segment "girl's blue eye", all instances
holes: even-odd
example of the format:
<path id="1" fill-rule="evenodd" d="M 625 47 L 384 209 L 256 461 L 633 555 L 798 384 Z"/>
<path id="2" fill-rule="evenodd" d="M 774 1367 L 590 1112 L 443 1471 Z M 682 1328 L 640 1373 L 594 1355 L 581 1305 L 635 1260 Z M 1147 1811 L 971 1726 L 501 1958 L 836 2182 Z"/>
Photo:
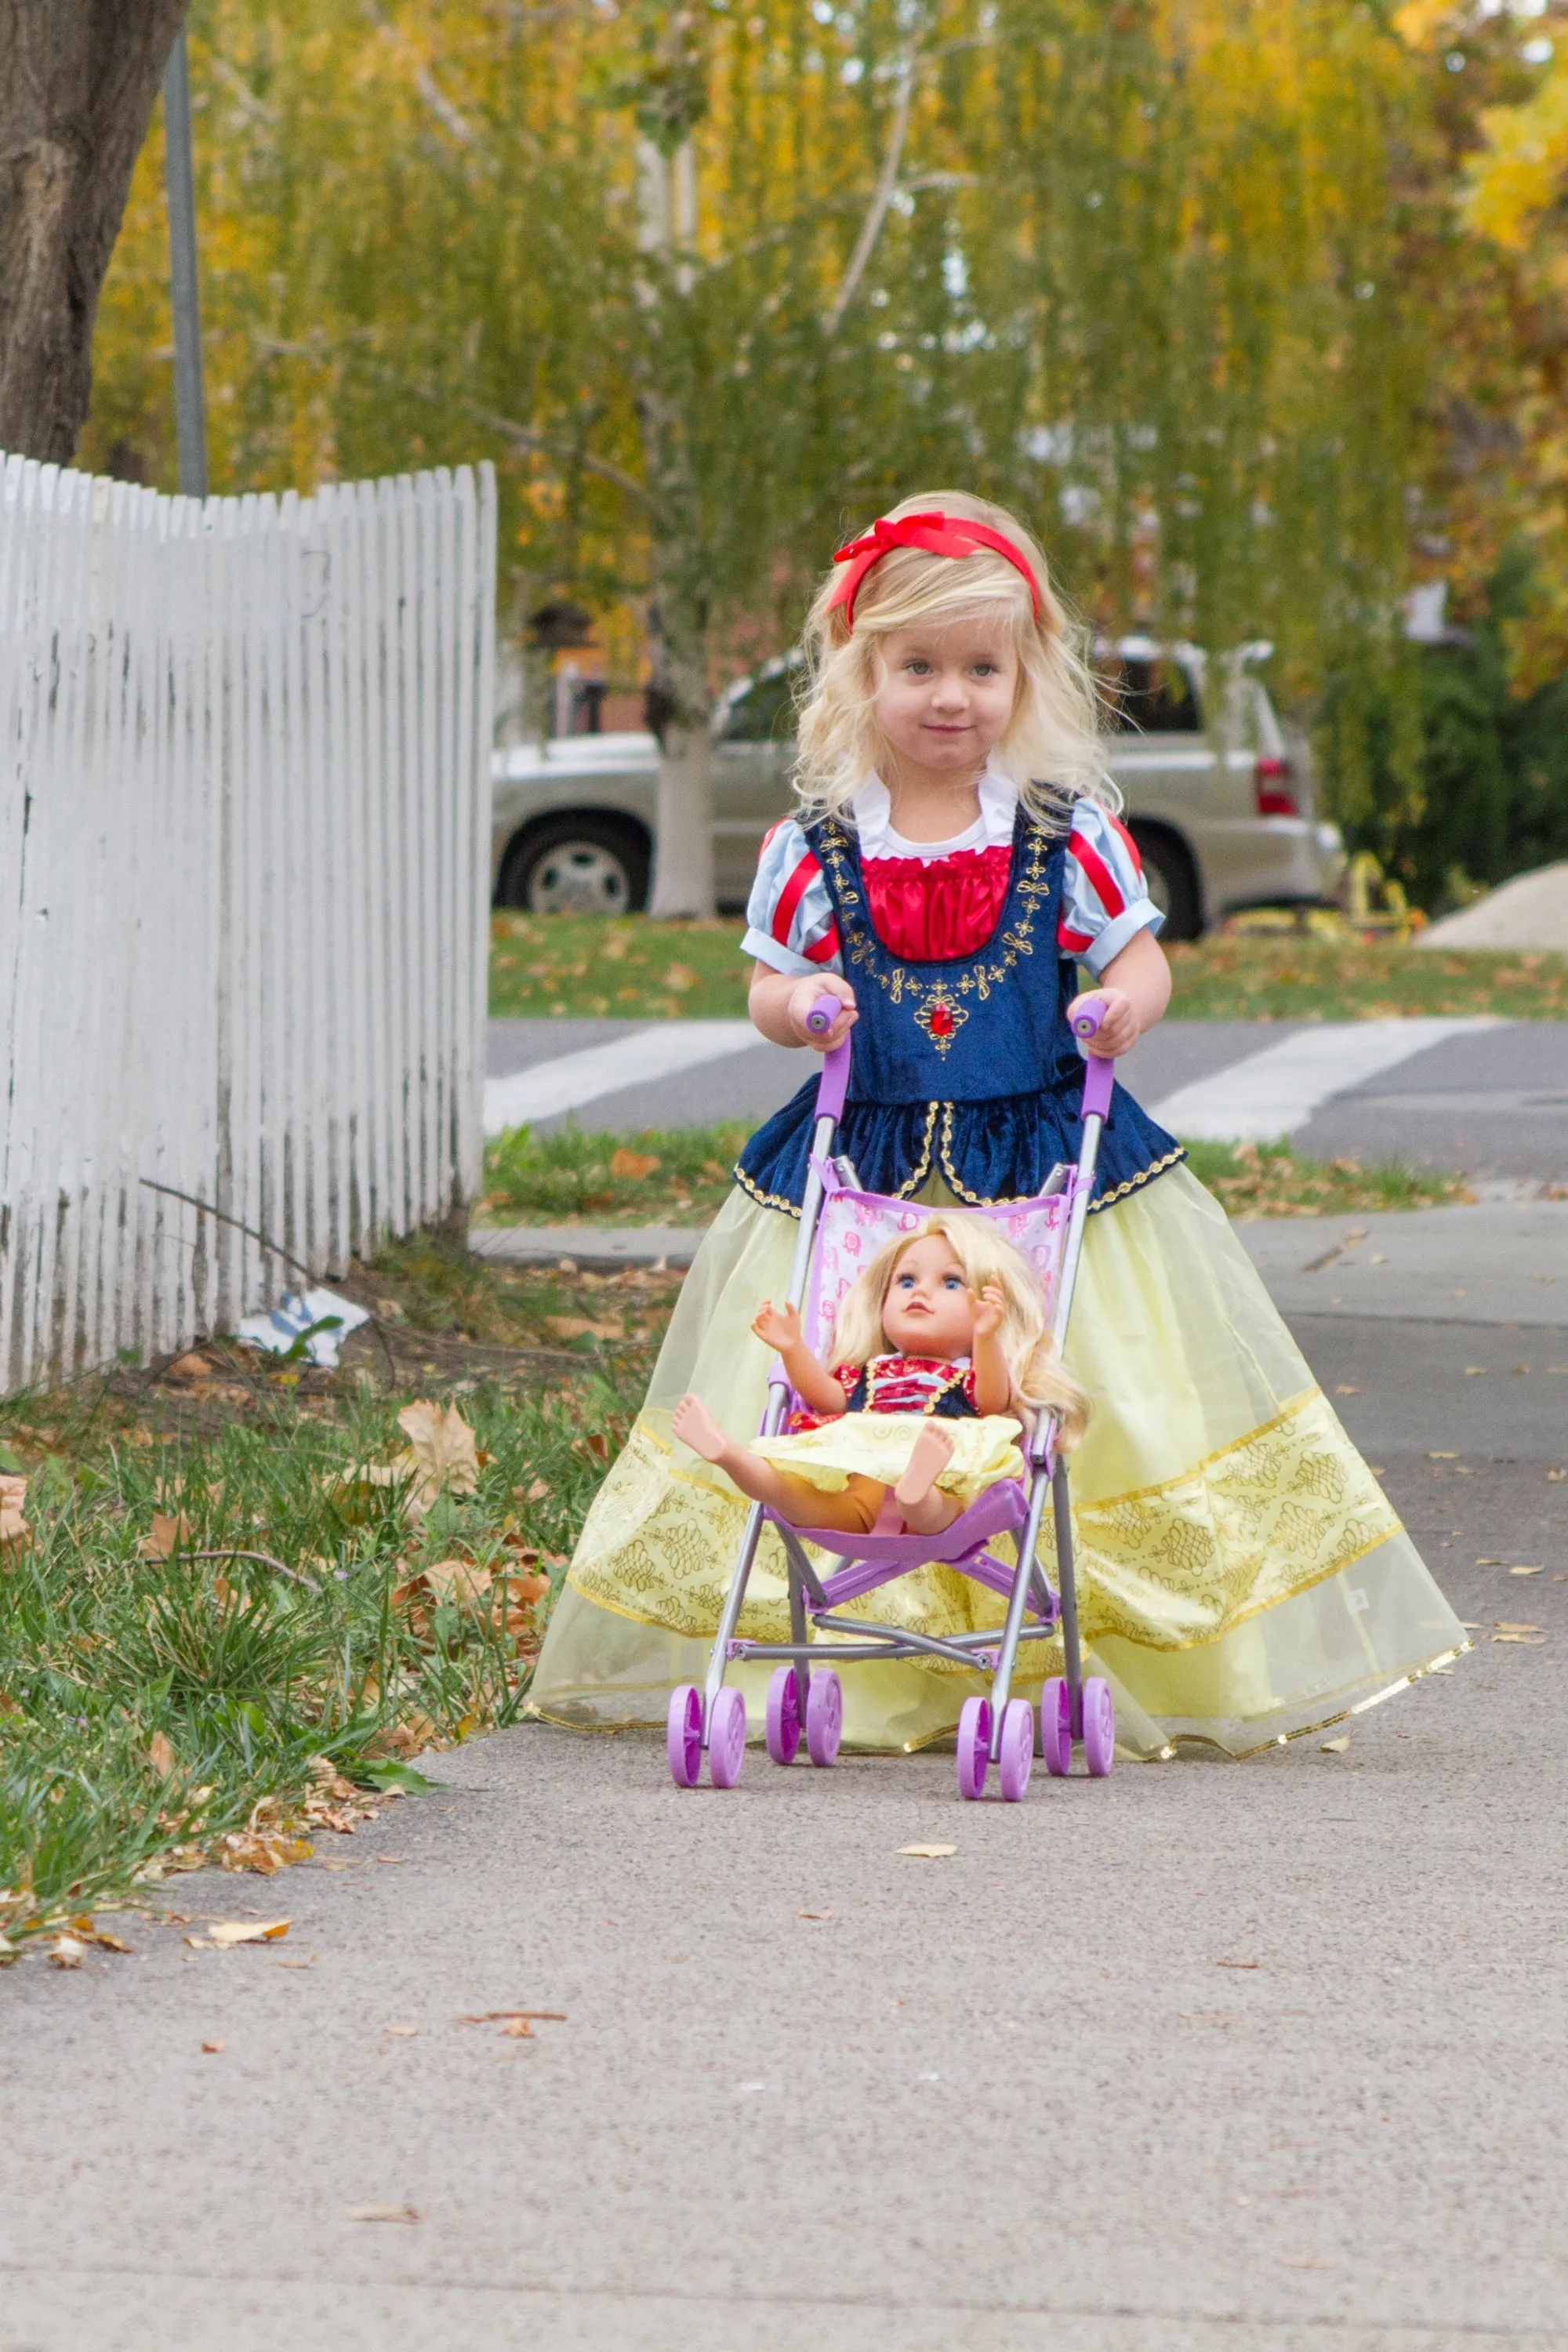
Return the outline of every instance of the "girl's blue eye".
<path id="1" fill-rule="evenodd" d="M 957 1290 L 963 1286 L 962 1277 L 953 1275 L 950 1275 L 944 1278 L 944 1287 L 950 1290 Z"/>

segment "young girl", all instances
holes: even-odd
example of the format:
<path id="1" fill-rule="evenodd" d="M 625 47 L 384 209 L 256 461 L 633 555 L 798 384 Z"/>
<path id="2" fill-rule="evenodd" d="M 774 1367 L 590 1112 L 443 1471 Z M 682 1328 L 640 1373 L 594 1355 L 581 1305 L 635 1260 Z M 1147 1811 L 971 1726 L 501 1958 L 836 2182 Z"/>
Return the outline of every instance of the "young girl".
<path id="1" fill-rule="evenodd" d="M 1122 1055 L 1163 1013 L 1171 984 L 1132 842 L 1115 820 L 1091 686 L 1032 537 L 1005 510 L 958 492 L 909 499 L 841 552 L 808 621 L 809 688 L 800 717 L 795 813 L 767 838 L 749 909 L 752 1019 L 775 1043 L 826 1048 L 853 1032 L 852 1077 L 840 1139 L 867 1190 L 942 1206 L 1027 1199 L 1078 1148 L 1082 1066 L 1068 1024 L 1080 962 L 1106 1011 L 1090 1050 Z M 1334 1719 L 1463 1648 L 1464 1633 L 1310 1372 L 1217 1204 L 1184 1167 L 1182 1148 L 1118 1087 L 1102 1140 L 1065 1364 L 1094 1405 L 1072 1468 L 1081 1633 L 1113 1690 L 1123 1751 L 1154 1755 L 1186 1738 L 1239 1756 Z M 636 1429 L 592 1507 L 534 1678 L 533 1711 L 575 1724 L 663 1723 L 669 1687 L 701 1678 L 747 1507 L 731 1479 L 676 1436 L 673 1410 L 689 1391 L 731 1439 L 749 1442 L 761 1421 L 771 1350 L 750 1328 L 757 1300 L 784 1290 L 814 1121 L 815 1076 L 745 1146 L 731 1194 L 689 1274 Z M 844 1677 L 846 1741 L 864 1748 L 911 1747 L 950 1732 L 978 1678 L 934 1660 L 860 1665 Z M 1002 1604 L 982 1588 L 933 1565 L 868 1595 L 862 1612 L 940 1635 L 999 1622 Z M 788 1638 L 783 1555 L 768 1531 L 739 1630 L 763 1642 Z M 1020 1659 L 1019 1676 L 1062 1671 L 1044 1642 Z M 805 1024 L 825 991 L 841 1010 L 822 1039 Z M 764 1666 L 737 1674 L 760 1720 Z"/>
<path id="2" fill-rule="evenodd" d="M 1047 1337 L 1039 1282 L 1027 1259 L 984 1220 L 971 1215 L 937 1217 L 883 1245 L 846 1296 L 835 1321 L 834 1346 L 839 1360 L 828 1370 L 805 1346 L 797 1311 L 766 1306 L 752 1323 L 752 1333 L 778 1354 L 805 1407 L 784 1435 L 738 1444 L 694 1393 L 684 1397 L 673 1418 L 675 1437 L 724 1471 L 743 1495 L 768 1504 L 794 1525 L 864 1534 L 877 1525 L 891 1495 L 894 1528 L 934 1535 L 951 1524 L 988 1484 L 1024 1474 L 1018 1439 L 1023 1412 L 1056 1407 L 1069 1444 L 1082 1430 L 1084 1400 L 1054 1361 Z"/>

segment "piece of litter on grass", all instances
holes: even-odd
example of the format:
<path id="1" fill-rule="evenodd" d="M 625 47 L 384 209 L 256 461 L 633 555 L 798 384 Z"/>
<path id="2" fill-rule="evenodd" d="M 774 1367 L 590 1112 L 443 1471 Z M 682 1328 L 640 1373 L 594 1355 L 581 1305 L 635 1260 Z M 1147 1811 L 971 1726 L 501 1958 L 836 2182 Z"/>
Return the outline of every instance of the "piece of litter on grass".
<path id="1" fill-rule="evenodd" d="M 1226 1969 L 1250 1971 L 1258 1969 L 1262 1964 L 1256 1961 L 1234 1958 L 1219 1958 L 1215 1965 Z"/>
<path id="2" fill-rule="evenodd" d="M 918 1858 L 934 1859 L 950 1857 L 955 1854 L 958 1850 L 955 1844 L 941 1843 L 910 1844 L 897 1850 L 900 1854 Z"/>
<path id="3" fill-rule="evenodd" d="M 313 1288 L 302 1294 L 287 1292 L 271 1313 L 246 1317 L 238 1325 L 237 1337 L 243 1343 L 264 1351 L 288 1355 L 298 1346 L 301 1356 L 317 1368 L 337 1370 L 341 1342 L 349 1333 L 370 1319 L 368 1310 L 325 1288 Z"/>
<path id="4" fill-rule="evenodd" d="M 223 2053 L 226 2046 L 222 2040 L 207 2040 L 201 2042 L 201 2049 L 204 2053 L 216 2054 Z"/>
<path id="5" fill-rule="evenodd" d="M 255 1923 L 241 1921 L 226 1921 L 211 1923 L 207 1940 L 216 1948 L 226 1948 L 240 1945 L 279 1939 L 288 1934 L 290 1923 L 287 1918 L 268 1923 Z M 188 1943 L 197 1939 L 186 1938 Z"/>
<path id="6" fill-rule="evenodd" d="M 371 2205 L 360 2205 L 349 2209 L 348 2218 L 357 2221 L 375 2222 L 416 2223 L 419 2218 L 416 2210 L 409 2206 Z"/>
<path id="7" fill-rule="evenodd" d="M 385 2025 L 383 2030 L 385 2035 L 396 2037 L 416 2037 L 421 2031 L 416 2024 L 395 2022 Z"/>
<path id="8" fill-rule="evenodd" d="M 1321 1743 L 1321 1752 L 1335 1754 L 1342 1754 L 1347 1752 L 1350 1746 L 1350 1738 L 1349 1734 Z"/>

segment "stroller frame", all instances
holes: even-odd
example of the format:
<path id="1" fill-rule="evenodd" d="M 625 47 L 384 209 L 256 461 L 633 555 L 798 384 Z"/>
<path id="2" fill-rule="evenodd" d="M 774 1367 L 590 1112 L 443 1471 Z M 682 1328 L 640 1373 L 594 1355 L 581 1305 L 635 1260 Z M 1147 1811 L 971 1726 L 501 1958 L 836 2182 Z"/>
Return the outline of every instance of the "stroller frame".
<path id="1" fill-rule="evenodd" d="M 746 1736 L 744 1696 L 725 1677 L 732 1660 L 779 1661 L 767 1702 L 766 1746 L 776 1762 L 793 1762 L 803 1729 L 812 1762 L 825 1766 L 836 1760 L 842 1718 L 839 1664 L 931 1656 L 992 1673 L 990 1696 L 965 1699 L 958 1728 L 957 1778 L 962 1795 L 979 1798 L 994 1763 L 1004 1798 L 1022 1797 L 1037 1743 L 1054 1776 L 1069 1771 L 1074 1739 L 1081 1740 L 1091 1775 L 1109 1773 L 1114 1750 L 1114 1715 L 1108 1684 L 1081 1673 L 1068 1466 L 1057 1444 L 1057 1416 L 1042 1412 L 1025 1444 L 1026 1481 L 995 1484 L 936 1537 L 868 1532 L 846 1554 L 842 1532 L 794 1527 L 760 1501 L 751 1505 L 701 1687 L 683 1685 L 670 1696 L 667 1745 L 671 1775 L 680 1786 L 694 1785 L 706 1750 L 713 1785 L 731 1788 L 740 1777 Z M 1008 1609 L 1002 1627 L 937 1637 L 845 1614 L 845 1603 L 922 1564 L 948 1565 L 1005 1596 Z M 1087 1053 L 1079 1161 L 1054 1170 L 1038 1201 L 1066 1196 L 1066 1220 L 1052 1301 L 1050 1338 L 1058 1353 L 1066 1339 L 1101 1134 L 1111 1099 L 1113 1062 Z M 831 1152 L 847 1092 L 851 1051 L 848 1038 L 825 1055 L 799 1227 L 786 1297 L 797 1310 L 805 1297 L 825 1202 L 843 1183 Z M 736 1631 L 764 1525 L 777 1528 L 787 1564 L 791 1640 L 773 1643 L 738 1638 Z M 1010 1691 L 1021 1643 L 1054 1638 L 1060 1632 L 1066 1675 L 1045 1683 L 1039 1714 Z M 784 1425 L 793 1397 L 787 1372 L 774 1361 L 761 1434 L 773 1436 Z M 1052 1511 L 1058 1585 L 1050 1586 L 1037 1556 L 1047 1502 Z M 1104 1009 L 1091 998 L 1073 1022 L 1081 1045 L 1098 1031 Z M 824 994 L 809 1014 L 807 1025 L 825 1034 L 841 1007 Z M 1003 1532 L 1017 1538 L 1015 1568 L 996 1559 L 986 1547 Z M 831 1555 L 826 1575 L 811 1561 L 807 1543 Z M 812 1627 L 833 1637 L 826 1644 L 809 1639 Z"/>

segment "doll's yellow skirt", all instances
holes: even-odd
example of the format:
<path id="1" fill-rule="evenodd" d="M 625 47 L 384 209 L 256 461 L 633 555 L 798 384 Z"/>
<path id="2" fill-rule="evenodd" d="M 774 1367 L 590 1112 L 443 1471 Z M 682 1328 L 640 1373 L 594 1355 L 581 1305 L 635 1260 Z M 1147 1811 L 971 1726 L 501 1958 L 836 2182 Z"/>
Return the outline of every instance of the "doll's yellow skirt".
<path id="1" fill-rule="evenodd" d="M 810 1430 L 752 1441 L 752 1450 L 823 1491 L 843 1491 L 850 1475 L 865 1476 L 891 1486 L 903 1475 L 915 1443 L 930 1421 L 921 1413 L 847 1412 Z M 936 1482 L 938 1488 L 969 1505 L 991 1484 L 1025 1475 L 1018 1421 L 1006 1415 L 944 1418 L 940 1425 L 953 1441 L 952 1454 Z"/>
<path id="2" fill-rule="evenodd" d="M 1089 1220 L 1065 1361 L 1093 1405 L 1087 1434 L 1070 1458 L 1081 1625 L 1096 1670 L 1111 1681 L 1122 1752 L 1152 1757 L 1190 1740 L 1240 1756 L 1337 1719 L 1467 1647 L 1465 1633 L 1315 1381 L 1217 1203 L 1181 1165 Z M 748 1507 L 722 1473 L 672 1439 L 672 1408 L 693 1389 L 733 1435 L 751 1444 L 761 1423 L 771 1353 L 748 1328 L 763 1299 L 783 1299 L 797 1229 L 795 1221 L 733 1192 L 688 1275 L 637 1423 L 592 1506 L 539 1661 L 528 1711 L 582 1727 L 663 1723 L 671 1687 L 701 1679 Z M 845 1743 L 868 1749 L 912 1748 L 952 1733 L 963 1697 L 987 1685 L 967 1671 L 933 1660 L 846 1665 Z M 998 1624 L 1004 1606 L 995 1594 L 946 1569 L 931 1565 L 857 1601 L 856 1615 L 939 1635 Z M 739 1625 L 742 1636 L 787 1640 L 787 1592 L 782 1549 L 765 1530 Z M 1018 1676 L 1026 1687 L 1063 1668 L 1059 1643 L 1037 1643 L 1021 1651 Z M 759 1727 L 768 1667 L 744 1664 L 731 1671 Z"/>

